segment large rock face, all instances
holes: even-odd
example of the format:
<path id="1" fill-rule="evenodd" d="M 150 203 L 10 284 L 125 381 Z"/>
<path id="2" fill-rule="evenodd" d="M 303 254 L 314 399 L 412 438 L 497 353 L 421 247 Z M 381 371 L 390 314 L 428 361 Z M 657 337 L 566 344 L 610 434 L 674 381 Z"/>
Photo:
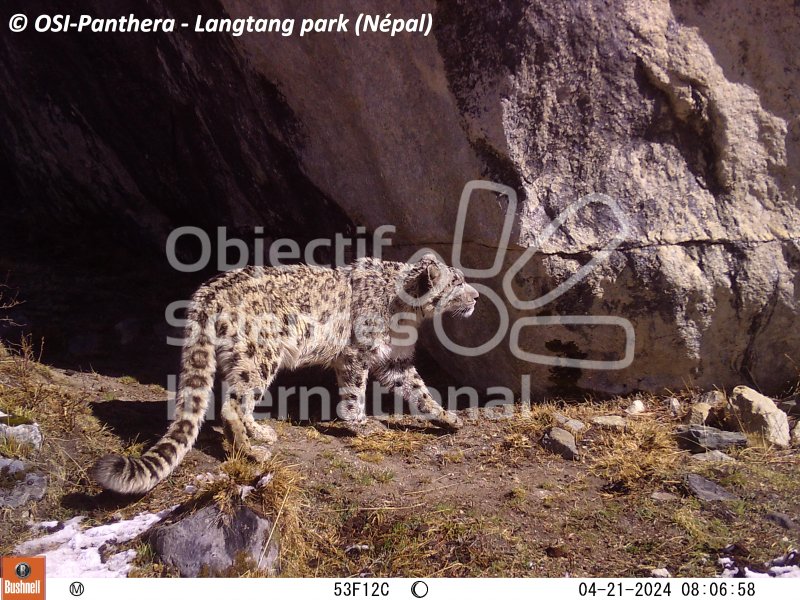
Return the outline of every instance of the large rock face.
<path id="1" fill-rule="evenodd" d="M 13 182 L 14 195 L 42 220 L 58 205 L 69 219 L 89 209 L 160 243 L 192 206 L 194 221 L 245 228 L 265 223 L 272 237 L 330 235 L 331 229 L 392 224 L 397 228 L 388 256 L 404 259 L 424 245 L 451 259 L 460 194 L 468 180 L 483 179 L 511 186 L 518 194 L 507 251 L 499 249 L 508 200 L 476 192 L 464 226 L 464 246 L 455 253 L 466 267 L 488 268 L 501 251 L 500 271 L 480 281 L 496 292 L 509 327 L 531 316 L 605 316 L 626 319 L 636 337 L 629 366 L 614 370 L 564 366 L 551 359 L 526 360 L 510 350 L 509 330 L 499 333 L 495 347 L 477 356 L 461 357 L 430 335 L 425 344 L 457 384 L 504 385 L 518 393 L 527 374 L 534 395 L 590 391 L 614 393 L 748 383 L 775 394 L 798 377 L 800 301 L 800 102 L 798 88 L 800 9 L 792 2 L 605 2 L 407 2 L 402 9 L 358 2 L 272 2 L 208 0 L 190 11 L 212 16 L 354 17 L 361 11 L 409 17 L 433 13 L 432 35 L 316 34 L 304 38 L 255 33 L 236 37 L 179 33 L 157 37 L 3 36 L 0 87 L 3 93 L 0 177 Z M 527 353 L 592 361 L 621 361 L 631 337 L 619 320 L 603 325 L 538 324 L 518 329 L 519 348 Z M 494 303 L 485 296 L 472 320 L 445 326 L 454 341 L 473 348 L 494 337 L 502 320 Z M 143 12 L 194 19 L 177 1 L 155 0 L 117 5 L 121 14 Z M 594 268 L 549 304 L 525 304 L 564 284 L 595 255 Z M 551 220 L 592 192 L 606 195 L 568 216 L 552 235 L 543 235 Z M 50 96 L 35 93 L 47 80 Z M 142 96 L 128 95 L 138 84 Z"/>

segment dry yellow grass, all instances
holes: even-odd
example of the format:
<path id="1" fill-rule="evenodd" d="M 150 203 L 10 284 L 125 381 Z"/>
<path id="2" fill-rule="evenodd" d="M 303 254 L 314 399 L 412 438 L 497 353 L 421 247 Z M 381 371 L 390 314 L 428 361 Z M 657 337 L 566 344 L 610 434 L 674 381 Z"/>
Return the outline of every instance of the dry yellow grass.
<path id="1" fill-rule="evenodd" d="M 532 448 L 533 444 L 531 440 L 527 435 L 520 433 L 512 433 L 504 437 L 504 444 L 508 449 L 515 450 L 519 450 Z"/>
<path id="2" fill-rule="evenodd" d="M 647 419 L 634 420 L 630 419 L 625 432 L 602 433 L 594 447 L 591 466 L 593 472 L 615 484 L 620 484 L 627 487 L 633 487 L 673 478 L 686 453 L 678 448 L 671 428 L 655 420 Z"/>
<path id="3" fill-rule="evenodd" d="M 26 516 L 24 511 L 15 511 L 3 517 L 3 524 L 0 528 L 0 553 L 9 552 L 14 545 L 30 535 L 26 520 L 38 518 L 57 519 L 72 516 L 70 509 L 63 505 L 62 499 L 71 494 L 85 494 L 92 488 L 87 473 L 87 455 L 123 451 L 120 441 L 109 433 L 91 413 L 86 397 L 77 391 L 65 389 L 54 382 L 53 372 L 37 361 L 42 348 L 35 349 L 29 337 L 23 337 L 17 348 L 5 348 L 0 357 L 0 409 L 18 419 L 39 424 L 44 438 L 42 450 L 35 452 L 29 447 L 5 441 L 0 448 L 0 454 L 15 458 L 24 458 L 34 468 L 48 474 L 48 486 L 45 497 L 30 509 L 31 514 Z"/>
<path id="4" fill-rule="evenodd" d="M 518 434 L 525 436 L 531 439 L 536 439 L 542 435 L 547 428 L 556 424 L 554 413 L 563 412 L 554 403 L 548 402 L 539 404 L 535 404 L 531 406 L 521 406 L 515 407 L 514 413 L 507 422 L 507 428 L 511 435 Z"/>
<path id="5" fill-rule="evenodd" d="M 653 397 L 635 397 L 628 398 L 618 398 L 602 402 L 585 401 L 581 403 L 561 404 L 549 402 L 527 407 L 519 407 L 504 429 L 507 433 L 501 446 L 512 454 L 516 452 L 526 452 L 538 446 L 537 442 L 548 428 L 558 424 L 555 415 L 560 414 L 567 418 L 581 421 L 588 426 L 573 434 L 578 443 L 588 436 L 590 440 L 590 450 L 585 453 L 591 472 L 613 483 L 626 487 L 634 487 L 654 482 L 667 480 L 674 476 L 685 455 L 677 446 L 674 437 L 675 420 L 667 412 L 662 401 Z M 648 409 L 647 415 L 640 417 L 627 417 L 627 430 L 610 432 L 597 429 L 590 425 L 592 416 L 618 414 L 636 398 L 643 400 Z"/>

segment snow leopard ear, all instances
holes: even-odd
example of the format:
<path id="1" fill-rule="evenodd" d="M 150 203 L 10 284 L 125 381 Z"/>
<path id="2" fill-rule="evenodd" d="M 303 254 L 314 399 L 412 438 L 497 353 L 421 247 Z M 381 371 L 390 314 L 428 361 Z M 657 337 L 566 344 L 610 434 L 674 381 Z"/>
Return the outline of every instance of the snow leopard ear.
<path id="1" fill-rule="evenodd" d="M 442 276 L 441 265 L 437 262 L 433 262 L 427 266 L 427 278 L 430 284 L 430 287 L 433 288 L 437 286 Z"/>
<path id="2" fill-rule="evenodd" d="M 423 272 L 427 271 L 427 277 L 431 287 L 435 287 L 442 275 L 441 269 L 443 268 L 439 258 L 433 253 L 426 253 L 419 259 L 418 263 L 426 268 Z"/>
<path id="3" fill-rule="evenodd" d="M 442 270 L 443 266 L 437 255 L 431 252 L 427 252 L 417 259 L 413 271 L 414 275 L 406 289 L 414 298 L 423 298 L 438 284 L 442 276 Z"/>
<path id="4" fill-rule="evenodd" d="M 441 266 L 433 255 L 426 255 L 423 259 L 430 256 L 432 260 L 426 262 L 421 270 L 417 279 L 417 297 L 421 298 L 425 296 L 438 285 L 442 275 Z"/>

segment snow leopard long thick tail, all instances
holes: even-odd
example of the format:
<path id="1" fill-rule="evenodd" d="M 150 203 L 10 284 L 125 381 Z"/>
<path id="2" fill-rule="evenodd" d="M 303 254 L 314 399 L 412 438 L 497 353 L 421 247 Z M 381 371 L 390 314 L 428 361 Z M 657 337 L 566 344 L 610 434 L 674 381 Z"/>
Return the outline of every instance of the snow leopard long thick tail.
<path id="1" fill-rule="evenodd" d="M 92 479 L 105 489 L 124 494 L 144 494 L 170 475 L 196 441 L 209 403 L 216 367 L 215 349 L 212 340 L 214 332 L 207 315 L 202 308 L 198 311 L 190 310 L 186 334 L 187 338 L 183 349 L 181 362 L 182 366 L 176 401 L 175 418 L 164 436 L 139 458 L 116 455 L 107 455 L 98 460 L 90 472 Z"/>

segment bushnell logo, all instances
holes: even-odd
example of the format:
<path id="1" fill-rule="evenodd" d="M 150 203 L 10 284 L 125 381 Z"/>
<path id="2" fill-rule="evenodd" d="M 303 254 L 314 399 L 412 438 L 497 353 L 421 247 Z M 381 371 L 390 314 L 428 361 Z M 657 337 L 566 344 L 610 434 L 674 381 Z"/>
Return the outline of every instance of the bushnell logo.
<path id="1" fill-rule="evenodd" d="M 31 568 L 29 564 L 25 562 L 21 562 L 16 566 L 15 571 L 16 575 L 21 579 L 25 579 L 29 577 L 31 573 Z"/>
<path id="2" fill-rule="evenodd" d="M 41 556 L 33 557 L 10 556 L 3 557 L 1 562 L 2 570 L 2 600 L 43 600 L 45 596 L 45 557 Z"/>

